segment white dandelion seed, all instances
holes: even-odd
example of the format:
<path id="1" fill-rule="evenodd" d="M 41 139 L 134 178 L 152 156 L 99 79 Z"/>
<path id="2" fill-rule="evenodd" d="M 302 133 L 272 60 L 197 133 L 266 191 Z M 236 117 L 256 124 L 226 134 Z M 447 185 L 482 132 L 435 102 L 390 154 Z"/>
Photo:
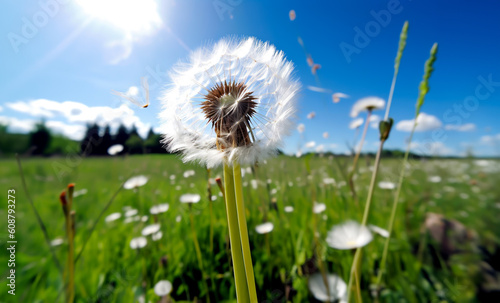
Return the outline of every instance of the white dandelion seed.
<path id="1" fill-rule="evenodd" d="M 171 282 L 167 280 L 161 280 L 155 284 L 154 289 L 155 294 L 161 297 L 165 296 L 171 293 L 173 287 L 172 286 Z"/>
<path id="2" fill-rule="evenodd" d="M 428 179 L 429 182 L 434 183 L 440 183 L 442 180 L 443 179 L 439 176 L 430 176 Z"/>
<path id="3" fill-rule="evenodd" d="M 115 213 L 113 213 L 109 215 L 105 218 L 105 222 L 111 222 L 116 220 L 120 218 L 121 217 L 121 213 L 117 212 Z"/>
<path id="4" fill-rule="evenodd" d="M 140 187 L 144 185 L 148 182 L 148 178 L 146 176 L 140 175 L 141 176 L 136 176 L 131 178 L 127 180 L 123 186 L 123 188 L 128 189 L 132 189 Z"/>
<path id="5" fill-rule="evenodd" d="M 107 152 L 108 154 L 113 156 L 122 152 L 124 148 L 123 145 L 119 144 L 117 144 L 110 146 L 107 150 Z"/>
<path id="6" fill-rule="evenodd" d="M 382 189 L 384 189 L 391 190 L 396 188 L 396 184 L 392 182 L 388 181 L 382 181 L 378 183 L 378 187 Z"/>
<path id="7" fill-rule="evenodd" d="M 307 116 L 308 119 L 313 119 L 316 115 L 317 114 L 313 111 L 314 112 L 310 112 Z"/>
<path id="8" fill-rule="evenodd" d="M 358 118 L 353 120 L 352 120 L 349 125 L 349 128 L 352 129 L 356 129 L 360 127 L 362 124 L 363 126 L 364 119 L 362 118 Z"/>
<path id="9" fill-rule="evenodd" d="M 341 98 L 349 98 L 349 96 L 343 93 L 338 92 L 333 94 L 332 95 L 332 99 L 334 103 L 338 103 L 339 102 Z"/>
<path id="10" fill-rule="evenodd" d="M 365 111 L 370 111 L 374 110 L 383 109 L 385 106 L 385 102 L 383 99 L 376 97 L 367 97 L 359 100 L 354 104 L 351 110 L 350 117 L 354 118 L 358 116 L 360 112 Z"/>
<path id="11" fill-rule="evenodd" d="M 372 241 L 373 237 L 369 229 L 365 226 L 360 225 L 357 221 L 348 221 L 342 224 L 333 226 L 333 227 L 328 233 L 326 240 L 327 243 L 330 247 L 341 250 L 345 250 L 357 248 L 362 247 L 366 245 Z"/>
<path id="12" fill-rule="evenodd" d="M 147 236 L 158 232 L 160 229 L 160 224 L 152 224 L 143 228 L 142 232 L 140 233 L 144 236 Z"/>
<path id="13" fill-rule="evenodd" d="M 200 201 L 201 197 L 199 194 L 185 194 L 180 197 L 180 202 L 183 203 L 197 203 Z"/>
<path id="14" fill-rule="evenodd" d="M 301 123 L 301 125 L 300 123 L 297 127 L 297 131 L 300 133 L 303 133 L 305 130 L 305 125 Z"/>
<path id="15" fill-rule="evenodd" d="M 319 203 L 315 202 L 313 206 L 313 211 L 316 215 L 317 214 L 321 213 L 326 210 L 326 205 L 323 203 Z"/>
<path id="16" fill-rule="evenodd" d="M 274 227 L 273 223 L 269 222 L 267 222 L 256 226 L 255 229 L 257 233 L 262 234 L 266 234 L 271 232 L 274 228 Z"/>
<path id="17" fill-rule="evenodd" d="M 324 139 L 328 139 L 329 137 L 329 133 L 328 132 L 324 132 L 322 136 L 323 136 Z"/>
<path id="18" fill-rule="evenodd" d="M 133 249 L 139 249 L 145 247 L 147 244 L 147 239 L 144 237 L 136 237 L 138 238 L 133 238 L 130 242 L 130 247 Z"/>
<path id="19" fill-rule="evenodd" d="M 163 122 L 161 127 L 164 135 L 163 143 L 168 145 L 169 150 L 181 152 L 184 161 L 198 161 L 210 168 L 221 164 L 225 161 L 243 164 L 253 164 L 275 154 L 282 143 L 283 137 L 291 132 L 293 124 L 292 119 L 295 112 L 295 101 L 300 85 L 293 77 L 293 64 L 285 59 L 284 53 L 276 50 L 275 46 L 250 38 L 239 41 L 224 38 L 210 48 L 203 48 L 191 53 L 189 62 L 178 64 L 170 74 L 170 79 L 172 83 L 162 96 L 163 110 L 160 115 Z"/>
<path id="20" fill-rule="evenodd" d="M 160 231 L 157 232 L 151 235 L 151 237 L 153 241 L 157 241 L 161 239 L 163 235 L 164 234 Z"/>
<path id="21" fill-rule="evenodd" d="M 316 299 L 322 302 L 336 302 L 343 303 L 347 302 L 347 285 L 343 279 L 338 276 L 334 274 L 327 274 L 327 282 L 329 290 L 328 292 L 321 273 L 315 273 L 309 277 L 308 285 L 311 292 Z"/>

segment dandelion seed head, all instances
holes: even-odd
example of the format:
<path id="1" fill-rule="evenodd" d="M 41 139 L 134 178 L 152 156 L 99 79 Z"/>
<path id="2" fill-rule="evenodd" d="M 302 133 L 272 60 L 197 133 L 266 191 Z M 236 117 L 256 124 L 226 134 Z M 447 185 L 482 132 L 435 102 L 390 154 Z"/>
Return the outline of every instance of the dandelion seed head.
<path id="1" fill-rule="evenodd" d="M 274 154 L 281 145 L 284 136 L 288 134 L 292 128 L 295 111 L 295 99 L 300 86 L 293 76 L 293 64 L 286 60 L 285 56 L 272 45 L 259 41 L 254 38 L 239 39 L 222 39 L 211 47 L 199 49 L 191 54 L 188 62 L 178 64 L 170 74 L 171 83 L 161 98 L 164 107 L 161 113 L 163 140 L 169 150 L 181 152 L 184 161 L 197 161 L 211 168 L 219 165 L 226 161 L 231 162 L 235 161 L 241 164 L 253 164 Z"/>
<path id="2" fill-rule="evenodd" d="M 328 292 L 321 273 L 316 273 L 311 275 L 309 279 L 308 284 L 309 289 L 313 295 L 316 299 L 322 302 L 338 302 L 343 303 L 347 302 L 347 285 L 344 280 L 338 276 L 334 274 L 328 274 L 327 277 Z"/>
<path id="3" fill-rule="evenodd" d="M 133 249 L 139 249 L 145 247 L 147 244 L 147 239 L 144 237 L 140 237 L 136 238 L 133 238 L 130 242 L 130 247 Z"/>
<path id="4" fill-rule="evenodd" d="M 172 284 L 170 281 L 166 280 L 161 280 L 155 284 L 154 289 L 155 294 L 161 297 L 165 296 L 171 293 L 172 289 L 173 289 Z"/>
<path id="5" fill-rule="evenodd" d="M 353 106 L 351 110 L 350 117 L 354 118 L 358 116 L 360 112 L 368 110 L 370 111 L 374 110 L 383 109 L 385 106 L 385 102 L 383 99 L 376 97 L 366 97 L 357 101 Z"/>
<path id="6" fill-rule="evenodd" d="M 269 222 L 267 222 L 256 226 L 255 229 L 257 233 L 262 234 L 266 234 L 271 232 L 274 228 L 274 227 L 273 223 Z"/>
<path id="7" fill-rule="evenodd" d="M 373 237 L 369 229 L 365 226 L 360 225 L 357 221 L 348 221 L 342 224 L 333 226 L 333 227 L 328 233 L 326 240 L 327 244 L 331 247 L 336 249 L 343 250 L 352 249 L 365 246 L 372 241 Z"/>

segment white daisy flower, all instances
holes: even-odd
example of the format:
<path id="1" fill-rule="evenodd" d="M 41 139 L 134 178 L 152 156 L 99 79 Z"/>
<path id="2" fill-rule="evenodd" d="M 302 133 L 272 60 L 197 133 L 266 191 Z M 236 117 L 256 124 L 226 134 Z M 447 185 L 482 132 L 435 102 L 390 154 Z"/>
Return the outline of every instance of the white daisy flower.
<path id="1" fill-rule="evenodd" d="M 259 41 L 254 38 L 247 38 L 240 41 L 223 39 L 210 48 L 202 48 L 192 53 L 189 62 L 178 64 L 170 74 L 171 84 L 162 96 L 163 110 L 160 115 L 163 121 L 162 130 L 164 134 L 163 142 L 167 144 L 170 150 L 182 152 L 184 161 L 197 161 L 210 167 L 219 165 L 226 161 L 231 162 L 236 161 L 241 164 L 252 164 L 274 154 L 281 145 L 283 137 L 292 130 L 292 118 L 295 112 L 295 101 L 300 85 L 293 77 L 293 64 L 285 59 L 283 52 L 277 51 L 273 45 Z"/>
<path id="2" fill-rule="evenodd" d="M 116 220 L 120 218 L 121 217 L 121 213 L 117 212 L 115 213 L 113 213 L 109 215 L 105 218 L 105 222 L 111 222 Z"/>
<path id="3" fill-rule="evenodd" d="M 310 290 L 313 295 L 318 301 L 325 302 L 336 302 L 343 303 L 347 302 L 347 285 L 343 279 L 338 276 L 334 274 L 327 274 L 327 281 L 329 292 L 327 290 L 323 277 L 320 273 L 315 273 L 309 277 L 308 285 Z"/>
<path id="4" fill-rule="evenodd" d="M 147 239 L 144 237 L 140 237 L 136 238 L 133 238 L 130 242 L 130 247 L 133 249 L 139 249 L 145 247 L 147 244 Z"/>
<path id="5" fill-rule="evenodd" d="M 359 118 L 352 120 L 349 125 L 349 128 L 352 129 L 356 129 L 358 128 L 363 124 L 364 120 L 363 118 Z"/>
<path id="6" fill-rule="evenodd" d="M 171 282 L 167 280 L 162 280 L 158 282 L 155 284 L 154 289 L 155 294 L 161 297 L 165 296 L 171 293 L 173 287 L 172 286 Z"/>
<path id="7" fill-rule="evenodd" d="M 313 211 L 316 215 L 317 214 L 321 213 L 326 210 L 326 205 L 323 203 L 319 203 L 315 202 L 313 207 Z"/>
<path id="8" fill-rule="evenodd" d="M 122 152 L 124 148 L 123 145 L 119 144 L 117 144 L 110 146 L 107 150 L 107 152 L 108 154 L 113 156 Z"/>
<path id="9" fill-rule="evenodd" d="M 372 224 L 368 225 L 368 228 L 374 232 L 385 238 L 389 237 L 389 231 L 387 231 L 387 230 L 375 225 L 370 225 Z"/>
<path id="10" fill-rule="evenodd" d="M 352 249 L 365 246 L 372 241 L 373 237 L 369 229 L 365 226 L 360 225 L 358 222 L 351 220 L 339 225 L 336 225 L 328 232 L 326 240 L 327 243 L 330 247 L 341 250 L 345 250 Z"/>
<path id="11" fill-rule="evenodd" d="M 266 234 L 271 232 L 274 228 L 274 227 L 273 223 L 269 222 L 267 222 L 256 226 L 255 229 L 257 233 L 262 234 Z"/>
<path id="12" fill-rule="evenodd" d="M 148 182 L 148 178 L 146 176 L 140 175 L 141 176 L 137 176 L 133 177 L 126 181 L 124 185 L 122 186 L 126 189 L 132 189 L 140 187 L 144 185 Z"/>
<path id="13" fill-rule="evenodd" d="M 371 111 L 375 110 L 382 109 L 385 107 L 385 102 L 383 99 L 376 97 L 367 97 L 359 100 L 354 104 L 351 110 L 350 117 L 354 118 L 358 116 L 360 112 L 365 111 Z"/>
<path id="14" fill-rule="evenodd" d="M 285 212 L 290 213 L 294 211 L 294 207 L 292 206 L 285 206 L 284 209 Z"/>
<path id="15" fill-rule="evenodd" d="M 163 235 L 164 234 L 160 231 L 157 232 L 151 235 L 151 237 L 153 241 L 157 241 L 161 239 Z"/>
<path id="16" fill-rule="evenodd" d="M 197 203 L 199 202 L 201 198 L 199 194 L 185 194 L 180 197 L 180 202 L 183 203 Z"/>
<path id="17" fill-rule="evenodd" d="M 378 183 L 378 187 L 382 189 L 386 189 L 391 190 L 396 188 L 396 184 L 392 182 L 388 181 L 382 181 Z"/>
<path id="18" fill-rule="evenodd" d="M 429 182 L 434 183 L 440 183 L 442 180 L 443 179 L 439 176 L 432 176 L 428 178 Z"/>
<path id="19" fill-rule="evenodd" d="M 153 225 L 149 225 L 143 228 L 142 232 L 141 232 L 143 236 L 147 236 L 158 232 L 160 229 L 160 224 L 151 224 Z"/>

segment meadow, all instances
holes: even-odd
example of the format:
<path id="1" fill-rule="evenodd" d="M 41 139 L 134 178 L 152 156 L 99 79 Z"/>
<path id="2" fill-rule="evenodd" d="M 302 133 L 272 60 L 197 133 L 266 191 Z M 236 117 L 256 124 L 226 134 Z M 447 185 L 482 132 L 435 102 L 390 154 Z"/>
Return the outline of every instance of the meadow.
<path id="1" fill-rule="evenodd" d="M 58 194 L 70 183 L 75 183 L 75 253 L 79 253 L 100 213 L 111 199 L 116 196 L 97 224 L 75 266 L 75 302 L 208 302 L 236 302 L 224 200 L 214 179 L 222 174 L 221 169 L 211 171 L 209 180 L 207 170 L 196 164 L 183 164 L 177 155 L 148 155 L 93 158 L 22 158 L 23 170 L 28 190 L 45 225 L 60 264 L 65 264 L 68 243 L 65 239 L 64 216 Z M 408 162 L 387 259 L 386 271 L 379 286 L 375 283 L 386 238 L 374 232 L 372 241 L 363 248 L 359 272 L 362 300 L 368 302 L 475 302 L 485 282 L 481 269 L 489 256 L 498 255 L 500 228 L 500 161 L 469 159 L 414 159 Z M 353 200 L 344 175 L 353 158 L 312 155 L 298 157 L 281 156 L 268 160 L 267 164 L 252 168 L 243 165 L 243 185 L 250 242 L 259 302 L 317 302 L 308 284 L 311 275 L 319 271 L 317 264 L 323 264 L 327 272 L 335 274 L 348 282 L 354 250 L 332 249 L 325 240 L 331 228 L 348 220 L 360 221 L 373 165 L 373 157 L 361 156 L 358 171 L 354 176 L 359 202 Z M 58 302 L 64 300 L 64 277 L 55 265 L 22 185 L 19 171 L 15 159 L 2 159 L 0 163 L 0 183 L 6 197 L 8 189 L 15 188 L 16 208 L 16 295 L 14 301 L 7 293 L 6 281 L 8 256 L 4 249 L 0 255 L 2 267 L 1 302 Z M 441 214 L 448 220 L 454 219 L 464 224 L 474 236 L 460 251 L 443 258 L 438 244 L 434 242 L 423 226 L 428 212 Z M 376 186 L 368 223 L 386 230 L 395 190 Z M 403 160 L 394 158 L 382 158 L 377 184 L 381 181 L 396 182 Z M 126 180 L 139 174 L 148 177 L 147 183 L 134 189 L 119 189 Z M 160 298 L 153 289 L 159 280 L 169 280 L 173 286 L 170 295 Z M 141 236 L 145 227 L 153 225 L 154 237 L 146 232 L 147 243 L 143 247 L 132 240 Z M 199 194 L 201 198 L 197 204 L 180 203 L 182 194 Z M 6 220 L 1 220 L 1 241 L 8 237 Z M 194 238 L 200 243 L 201 262 L 197 256 Z M 208 202 L 207 183 L 210 187 L 213 203 Z M 1 207 L 1 218 L 7 217 L 6 207 Z M 150 211 L 156 205 L 163 205 L 162 211 Z"/>

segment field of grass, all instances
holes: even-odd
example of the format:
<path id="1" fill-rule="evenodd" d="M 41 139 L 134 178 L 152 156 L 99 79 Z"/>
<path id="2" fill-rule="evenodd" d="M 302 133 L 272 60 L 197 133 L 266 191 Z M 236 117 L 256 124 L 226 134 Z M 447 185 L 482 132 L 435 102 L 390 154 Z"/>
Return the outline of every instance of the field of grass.
<path id="1" fill-rule="evenodd" d="M 65 239 L 64 216 L 58 196 L 68 183 L 75 183 L 75 191 L 86 189 L 87 193 L 74 197 L 73 208 L 76 212 L 75 252 L 79 253 L 98 215 L 124 181 L 135 174 L 149 177 L 147 184 L 134 190 L 121 190 L 99 222 L 75 267 L 75 302 L 156 302 L 160 300 L 153 289 L 158 280 L 172 281 L 171 302 L 206 302 L 209 295 L 211 302 L 236 302 L 232 272 L 224 201 L 216 184 L 211 182 L 212 195 L 216 197 L 211 208 L 207 195 L 207 171 L 196 165 L 184 164 L 174 155 L 106 158 L 39 158 L 23 159 L 23 167 L 29 192 L 51 239 Z M 500 242 L 500 161 L 471 159 L 455 160 L 411 160 L 402 192 L 387 262 L 387 271 L 378 290 L 373 287 L 377 275 L 385 238 L 374 233 L 374 240 L 363 248 L 360 272 L 362 301 L 398 302 L 474 302 L 481 281 L 480 263 L 486 253 L 498 253 Z M 308 287 L 308 277 L 317 270 L 317 263 L 325 264 L 327 271 L 338 275 L 347 282 L 354 253 L 350 250 L 338 250 L 328 247 L 325 238 L 332 226 L 351 220 L 361 221 L 373 160 L 362 158 L 355 181 L 360 200 L 355 204 L 341 174 L 352 159 L 327 157 L 295 158 L 280 156 L 253 171 L 244 167 L 244 191 L 251 248 L 258 291 L 259 302 L 316 302 Z M 0 256 L 2 277 L 0 302 L 58 302 L 64 300 L 64 279 L 55 265 L 23 188 L 15 159 L 0 160 L 0 183 L 5 199 L 9 188 L 16 189 L 16 298 L 7 294 L 8 256 L 4 248 Z M 478 235 L 474 244 L 447 260 L 441 259 L 429 236 L 421 231 L 427 212 L 442 214 L 449 219 L 456 219 Z M 386 229 L 395 190 L 376 188 L 368 223 Z M 153 241 L 149 235 L 147 245 L 141 249 L 132 249 L 129 242 L 140 235 L 143 228 L 154 223 L 161 224 L 162 239 Z M 378 181 L 396 182 L 402 160 L 382 159 Z M 179 202 L 180 196 L 187 193 L 201 194 L 201 201 L 189 207 Z M 203 266 L 208 279 L 204 283 L 192 236 L 199 240 Z M 67 241 L 53 247 L 60 263 L 65 265 Z M 264 222 L 272 222 L 275 228 L 268 234 L 257 234 L 255 227 Z M 150 207 L 162 203 L 169 203 L 168 211 L 155 215 L 150 214 Z M 326 210 L 316 215 L 312 211 L 314 202 L 326 204 Z M 6 220 L 2 219 L 0 235 L 3 243 L 8 237 Z M 116 212 L 122 213 L 121 219 L 105 223 L 105 217 Z M 125 211 L 135 208 L 138 212 L 126 220 Z M 5 201 L 0 211 L 1 218 L 7 218 Z M 223 174 L 220 169 L 211 172 L 212 179 Z M 293 212 L 284 212 L 285 206 L 293 206 Z M 193 170 L 195 175 L 183 176 L 187 170 Z M 213 225 L 213 244 L 209 239 Z M 191 227 L 191 217 L 195 228 L 193 233 Z M 317 229 L 318 240 L 313 239 Z"/>

